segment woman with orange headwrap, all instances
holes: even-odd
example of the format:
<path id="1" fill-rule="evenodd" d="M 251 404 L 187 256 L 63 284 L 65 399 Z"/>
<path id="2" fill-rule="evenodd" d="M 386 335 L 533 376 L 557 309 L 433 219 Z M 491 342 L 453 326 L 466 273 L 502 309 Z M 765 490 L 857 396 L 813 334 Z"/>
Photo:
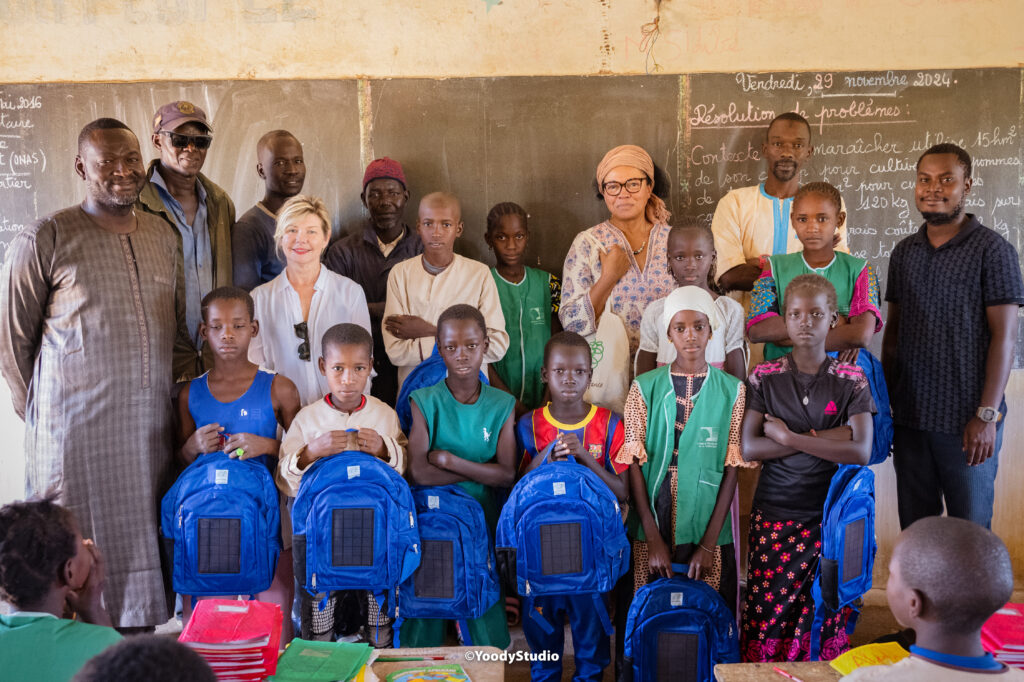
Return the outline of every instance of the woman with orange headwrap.
<path id="1" fill-rule="evenodd" d="M 610 299 L 610 310 L 623 319 L 629 339 L 630 365 L 639 345 L 640 325 L 643 312 L 650 302 L 666 296 L 677 287 L 666 258 L 669 213 L 663 200 L 654 194 L 655 168 L 650 156 L 643 148 L 633 145 L 621 145 L 609 151 L 598 166 L 596 176 L 598 196 L 604 200 L 610 214 L 607 220 L 578 234 L 571 245 L 564 262 L 562 296 L 559 316 L 564 329 L 584 335 L 595 333 L 600 317 Z"/>

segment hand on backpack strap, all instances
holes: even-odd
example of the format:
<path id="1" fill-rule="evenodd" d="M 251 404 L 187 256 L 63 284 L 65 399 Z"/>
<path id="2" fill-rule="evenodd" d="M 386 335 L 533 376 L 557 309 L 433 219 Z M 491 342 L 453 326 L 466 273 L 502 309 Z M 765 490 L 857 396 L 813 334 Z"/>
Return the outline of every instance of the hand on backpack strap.
<path id="1" fill-rule="evenodd" d="M 663 539 L 657 535 L 647 537 L 648 560 L 650 573 L 659 577 L 671 578 L 673 574 L 671 558 L 669 550 Z"/>
<path id="2" fill-rule="evenodd" d="M 583 448 L 576 433 L 561 433 L 556 440 L 551 455 L 551 461 L 564 461 L 571 455 L 580 461 L 584 454 Z"/>

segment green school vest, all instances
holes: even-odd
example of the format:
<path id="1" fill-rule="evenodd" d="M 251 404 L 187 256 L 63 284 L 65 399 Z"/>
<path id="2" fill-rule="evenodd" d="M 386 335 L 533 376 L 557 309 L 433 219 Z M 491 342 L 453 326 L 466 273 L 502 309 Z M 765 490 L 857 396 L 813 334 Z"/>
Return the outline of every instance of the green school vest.
<path id="1" fill-rule="evenodd" d="M 814 269 L 806 265 L 801 252 L 771 256 L 770 261 L 780 315 L 784 312 L 783 294 L 787 285 L 796 277 L 803 274 L 818 274 L 829 280 L 836 289 L 838 312 L 844 316 L 848 315 L 856 282 L 868 261 L 837 250 L 833 262 L 824 268 Z M 785 347 L 769 342 L 764 344 L 764 356 L 766 360 L 774 360 L 790 352 L 793 347 Z"/>
<path id="2" fill-rule="evenodd" d="M 675 545 L 700 543 L 714 508 L 723 476 L 733 407 L 738 397 L 740 380 L 710 365 L 707 377 L 694 399 L 694 407 L 676 445 L 677 484 Z M 666 365 L 635 378 L 648 411 L 645 447 L 648 459 L 640 468 L 645 480 L 652 511 L 672 458 L 677 414 L 676 395 L 670 373 L 671 365 Z M 732 543 L 731 521 L 727 515 L 718 539 L 718 545 Z M 638 539 L 645 540 L 642 527 L 637 522 L 636 529 Z"/>
<path id="3" fill-rule="evenodd" d="M 446 450 L 462 458 L 473 462 L 486 463 L 494 459 L 501 429 L 514 409 L 514 398 L 509 394 L 485 384 L 481 386 L 481 392 L 476 402 L 468 405 L 460 403 L 453 397 L 444 380 L 432 386 L 412 391 L 411 398 L 423 414 L 430 439 L 429 450 Z M 458 484 L 481 504 L 492 536 L 496 525 L 499 511 L 487 486 L 475 481 L 463 481 Z"/>
<path id="4" fill-rule="evenodd" d="M 490 269 L 496 285 L 509 339 L 509 347 L 502 359 L 492 364 L 501 379 L 508 387 L 513 395 L 530 409 L 539 408 L 544 391 L 544 386 L 540 377 L 544 348 L 551 335 L 551 300 L 550 275 L 546 272 L 526 266 L 524 279 L 518 284 L 511 283 L 500 276 L 495 268 Z"/>

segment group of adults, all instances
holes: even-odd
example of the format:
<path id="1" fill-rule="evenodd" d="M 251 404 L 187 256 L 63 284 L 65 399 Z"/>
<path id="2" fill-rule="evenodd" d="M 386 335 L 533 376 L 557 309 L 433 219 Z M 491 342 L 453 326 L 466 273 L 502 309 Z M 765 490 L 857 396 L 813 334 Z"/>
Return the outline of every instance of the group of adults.
<path id="1" fill-rule="evenodd" d="M 409 187 L 399 162 L 378 158 L 365 171 L 360 198 L 370 215 L 365 226 L 330 245 L 331 222 L 321 201 L 310 198 L 289 236 L 281 238 L 282 206 L 302 191 L 306 173 L 301 142 L 285 130 L 268 132 L 257 142 L 257 173 L 265 184 L 264 198 L 237 220 L 228 194 L 200 172 L 215 135 L 206 113 L 187 101 L 162 105 L 154 117 L 150 140 L 157 157 L 146 168 L 139 140 L 122 122 L 102 118 L 82 128 L 74 168 L 87 190 L 82 204 L 50 214 L 16 236 L 8 251 L 0 284 L 0 364 L 18 413 L 25 420 L 26 494 L 56 498 L 80 520 L 82 536 L 94 538 L 107 557 L 106 606 L 121 630 L 159 625 L 169 615 L 156 529 L 160 493 L 170 483 L 172 395 L 175 383 L 200 375 L 206 364 L 199 329 L 202 296 L 217 287 L 232 284 L 254 290 L 260 333 L 252 347 L 260 360 L 295 381 L 305 405 L 328 392 L 315 364 L 323 331 L 338 321 L 355 321 L 371 329 L 375 344 L 373 394 L 393 405 L 399 382 L 380 338 L 389 268 L 423 251 L 422 243 L 403 218 Z M 918 177 L 914 198 L 926 222 L 892 254 L 884 356 L 897 426 L 895 453 L 902 526 L 943 509 L 989 526 L 1006 385 L 1016 338 L 1016 306 L 1024 304 L 1016 252 L 1007 242 L 962 210 L 971 185 L 970 164 L 952 149 L 931 155 L 942 162 L 939 176 Z M 598 188 L 617 186 L 619 193 L 603 192 L 609 219 L 577 236 L 565 262 L 560 319 L 567 330 L 593 334 L 603 311 L 621 316 L 635 354 L 643 309 L 676 287 L 666 256 L 670 215 L 660 195 L 660 174 L 643 148 L 625 146 L 597 169 Z M 813 150 L 810 126 L 796 114 L 783 114 L 769 125 L 762 148 L 767 170 L 763 183 L 729 192 L 718 205 L 713 223 L 720 286 L 735 292 L 750 291 L 767 255 L 800 250 L 789 220 L 789 205 Z M 844 228 L 836 248 L 847 249 Z"/>

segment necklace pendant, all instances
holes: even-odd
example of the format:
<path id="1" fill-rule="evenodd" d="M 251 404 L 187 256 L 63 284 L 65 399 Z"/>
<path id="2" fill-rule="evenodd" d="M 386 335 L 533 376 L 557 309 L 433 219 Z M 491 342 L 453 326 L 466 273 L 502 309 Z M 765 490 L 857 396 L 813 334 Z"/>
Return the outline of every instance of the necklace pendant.
<path id="1" fill-rule="evenodd" d="M 809 401 L 809 397 L 805 395 L 802 400 L 803 405 L 808 405 Z"/>

